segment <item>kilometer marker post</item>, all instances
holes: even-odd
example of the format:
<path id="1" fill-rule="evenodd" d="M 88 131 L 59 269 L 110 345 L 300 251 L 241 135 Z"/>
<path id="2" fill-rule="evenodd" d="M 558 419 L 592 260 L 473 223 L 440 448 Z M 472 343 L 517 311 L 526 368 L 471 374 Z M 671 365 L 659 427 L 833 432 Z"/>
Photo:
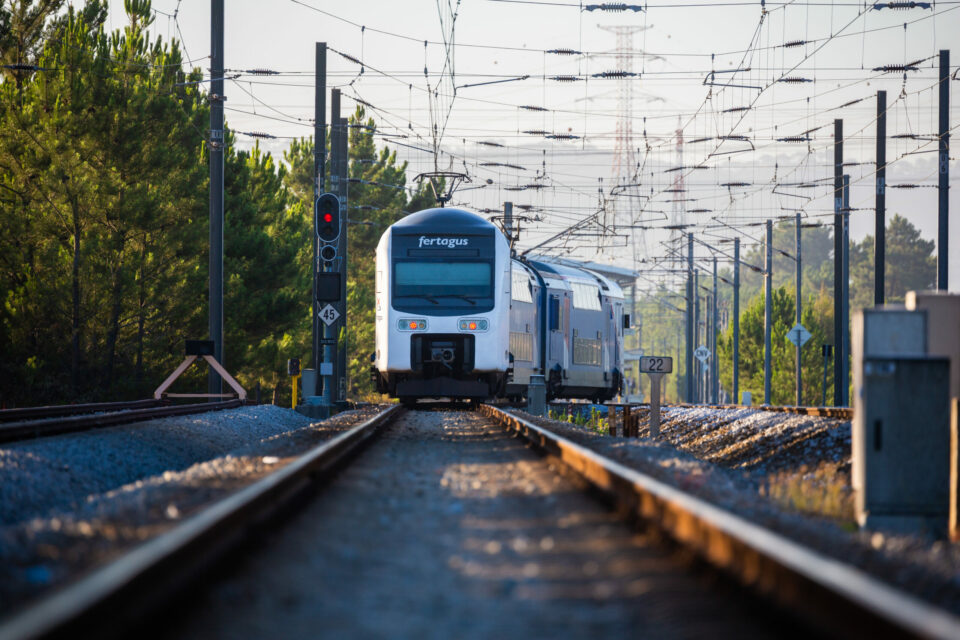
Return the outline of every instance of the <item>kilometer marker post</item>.
<path id="1" fill-rule="evenodd" d="M 661 380 L 665 374 L 672 372 L 672 357 L 656 356 L 641 356 L 639 369 L 641 373 L 647 373 L 651 379 L 649 429 L 651 438 L 659 438 L 660 432 L 660 388 Z"/>

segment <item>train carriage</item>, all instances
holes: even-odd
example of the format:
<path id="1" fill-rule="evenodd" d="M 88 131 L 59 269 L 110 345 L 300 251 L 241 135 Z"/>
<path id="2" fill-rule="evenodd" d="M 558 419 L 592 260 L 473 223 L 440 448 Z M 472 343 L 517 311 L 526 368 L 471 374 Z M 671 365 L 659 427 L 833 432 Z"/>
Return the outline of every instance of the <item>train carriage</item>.
<path id="1" fill-rule="evenodd" d="M 543 313 L 545 320 L 543 369 L 550 397 L 582 398 L 600 401 L 609 399 L 620 393 L 622 369 L 622 339 L 623 295 L 621 289 L 607 278 L 586 269 L 534 258 L 530 264 L 542 278 L 546 297 Z"/>

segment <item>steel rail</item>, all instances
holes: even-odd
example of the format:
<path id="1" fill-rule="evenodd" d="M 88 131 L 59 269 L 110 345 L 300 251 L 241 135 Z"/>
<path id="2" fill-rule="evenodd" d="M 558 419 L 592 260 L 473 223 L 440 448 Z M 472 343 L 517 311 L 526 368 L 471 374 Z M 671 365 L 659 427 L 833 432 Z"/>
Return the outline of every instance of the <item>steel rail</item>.
<path id="1" fill-rule="evenodd" d="M 162 401 L 154 399 L 144 399 L 135 401 L 92 403 L 69 405 L 59 405 L 10 409 L 0 409 L 0 422 L 7 422 L 38 418 L 56 417 L 115 410 L 135 409 L 152 407 L 162 405 Z"/>
<path id="2" fill-rule="evenodd" d="M 0 424 L 0 443 L 18 441 L 76 432 L 163 417 L 202 413 L 240 407 L 244 402 L 240 400 L 234 399 L 228 401 L 178 405 L 157 406 L 149 408 L 89 415 L 70 416 L 58 419 L 24 421 Z"/>
<path id="3" fill-rule="evenodd" d="M 0 623 L 0 640 L 20 640 L 42 638 L 123 637 L 191 582 L 201 576 L 291 500 L 335 471 L 404 409 L 399 405 L 394 405 L 376 416 L 312 449 L 289 464 L 216 502 L 167 531 L 145 542 L 108 564 L 93 570 L 72 584 L 44 598 Z"/>
<path id="4" fill-rule="evenodd" d="M 960 618 L 893 587 L 849 565 L 810 549 L 781 535 L 609 459 L 519 417 L 488 405 L 482 405 L 479 411 L 525 438 L 542 451 L 557 458 L 595 487 L 611 497 L 622 511 L 658 528 L 682 546 L 691 549 L 708 563 L 733 577 L 763 597 L 792 612 L 829 634 L 846 637 L 881 637 L 896 636 L 940 639 L 955 638 L 960 627 Z"/>

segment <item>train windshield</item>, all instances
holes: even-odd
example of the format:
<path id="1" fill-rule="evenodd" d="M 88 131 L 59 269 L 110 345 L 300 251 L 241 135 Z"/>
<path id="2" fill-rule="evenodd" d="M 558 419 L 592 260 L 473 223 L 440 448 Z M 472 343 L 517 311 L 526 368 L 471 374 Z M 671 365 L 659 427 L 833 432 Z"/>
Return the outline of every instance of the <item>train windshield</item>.
<path id="1" fill-rule="evenodd" d="M 393 294 L 395 298 L 417 297 L 458 299 L 470 303 L 472 299 L 492 298 L 492 267 L 489 262 L 475 261 L 446 261 L 442 262 L 430 261 L 400 261 L 395 264 Z"/>

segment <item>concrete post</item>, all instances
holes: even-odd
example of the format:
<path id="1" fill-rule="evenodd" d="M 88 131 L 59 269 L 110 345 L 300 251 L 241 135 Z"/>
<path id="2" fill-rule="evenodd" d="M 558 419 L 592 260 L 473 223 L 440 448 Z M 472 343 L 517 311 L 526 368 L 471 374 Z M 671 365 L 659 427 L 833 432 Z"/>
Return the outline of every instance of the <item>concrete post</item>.
<path id="1" fill-rule="evenodd" d="M 849 175 L 843 174 L 842 253 L 841 312 L 841 336 L 842 340 L 838 356 L 841 366 L 840 390 L 841 406 L 851 406 L 849 397 L 850 373 L 850 336 L 849 283 L 850 279 L 849 264 Z"/>
<path id="2" fill-rule="evenodd" d="M 764 341 L 764 404 L 770 405 L 771 400 L 771 337 L 772 329 L 771 325 L 772 309 L 772 220 L 766 220 L 766 240 L 764 277 L 765 281 Z"/>
<path id="3" fill-rule="evenodd" d="M 650 413 L 649 422 L 649 430 L 651 439 L 660 437 L 660 387 L 663 373 L 649 373 L 651 384 Z"/>
<path id="4" fill-rule="evenodd" d="M 877 91 L 876 160 L 875 193 L 875 280 L 874 305 L 884 305 L 885 293 L 885 188 L 886 164 L 886 91 Z"/>
<path id="5" fill-rule="evenodd" d="M 840 359 L 842 352 L 843 332 L 842 319 L 842 280 L 843 276 L 842 261 L 843 248 L 842 243 L 842 206 L 843 184 L 842 174 L 843 156 L 843 119 L 835 119 L 834 125 L 834 274 L 834 406 L 843 406 L 841 387 L 842 372 Z"/>
<path id="6" fill-rule="evenodd" d="M 734 239 L 733 306 L 733 396 L 735 405 L 740 403 L 739 390 L 739 305 L 740 283 L 740 261 L 739 257 L 740 249 L 740 240 L 738 236 Z"/>
<path id="7" fill-rule="evenodd" d="M 795 219 L 796 228 L 795 251 L 796 273 L 796 324 L 800 326 L 802 317 L 802 265 L 801 252 L 802 248 L 801 241 L 802 228 L 801 219 L 801 214 L 797 213 Z M 795 351 L 796 369 L 796 406 L 802 406 L 802 372 L 801 347 L 798 340 Z"/>
<path id="8" fill-rule="evenodd" d="M 686 333 L 685 357 L 686 389 L 685 400 L 690 403 L 695 402 L 694 387 L 694 349 L 695 333 L 694 302 L 695 293 L 693 279 L 693 257 L 694 251 L 692 233 L 688 233 L 688 255 L 686 299 L 686 318 L 687 322 Z"/>
<path id="9" fill-rule="evenodd" d="M 937 279 L 937 290 L 948 291 L 949 233 L 949 152 L 950 124 L 949 115 L 950 73 L 949 50 L 939 50 L 940 71 L 939 96 L 938 198 Z"/>
<path id="10" fill-rule="evenodd" d="M 717 260 L 716 255 L 713 258 L 713 292 L 712 313 L 713 319 L 711 328 L 711 400 L 713 404 L 719 403 L 719 391 L 720 387 L 718 365 L 717 340 L 717 335 L 719 327 L 718 314 L 718 283 Z"/>

